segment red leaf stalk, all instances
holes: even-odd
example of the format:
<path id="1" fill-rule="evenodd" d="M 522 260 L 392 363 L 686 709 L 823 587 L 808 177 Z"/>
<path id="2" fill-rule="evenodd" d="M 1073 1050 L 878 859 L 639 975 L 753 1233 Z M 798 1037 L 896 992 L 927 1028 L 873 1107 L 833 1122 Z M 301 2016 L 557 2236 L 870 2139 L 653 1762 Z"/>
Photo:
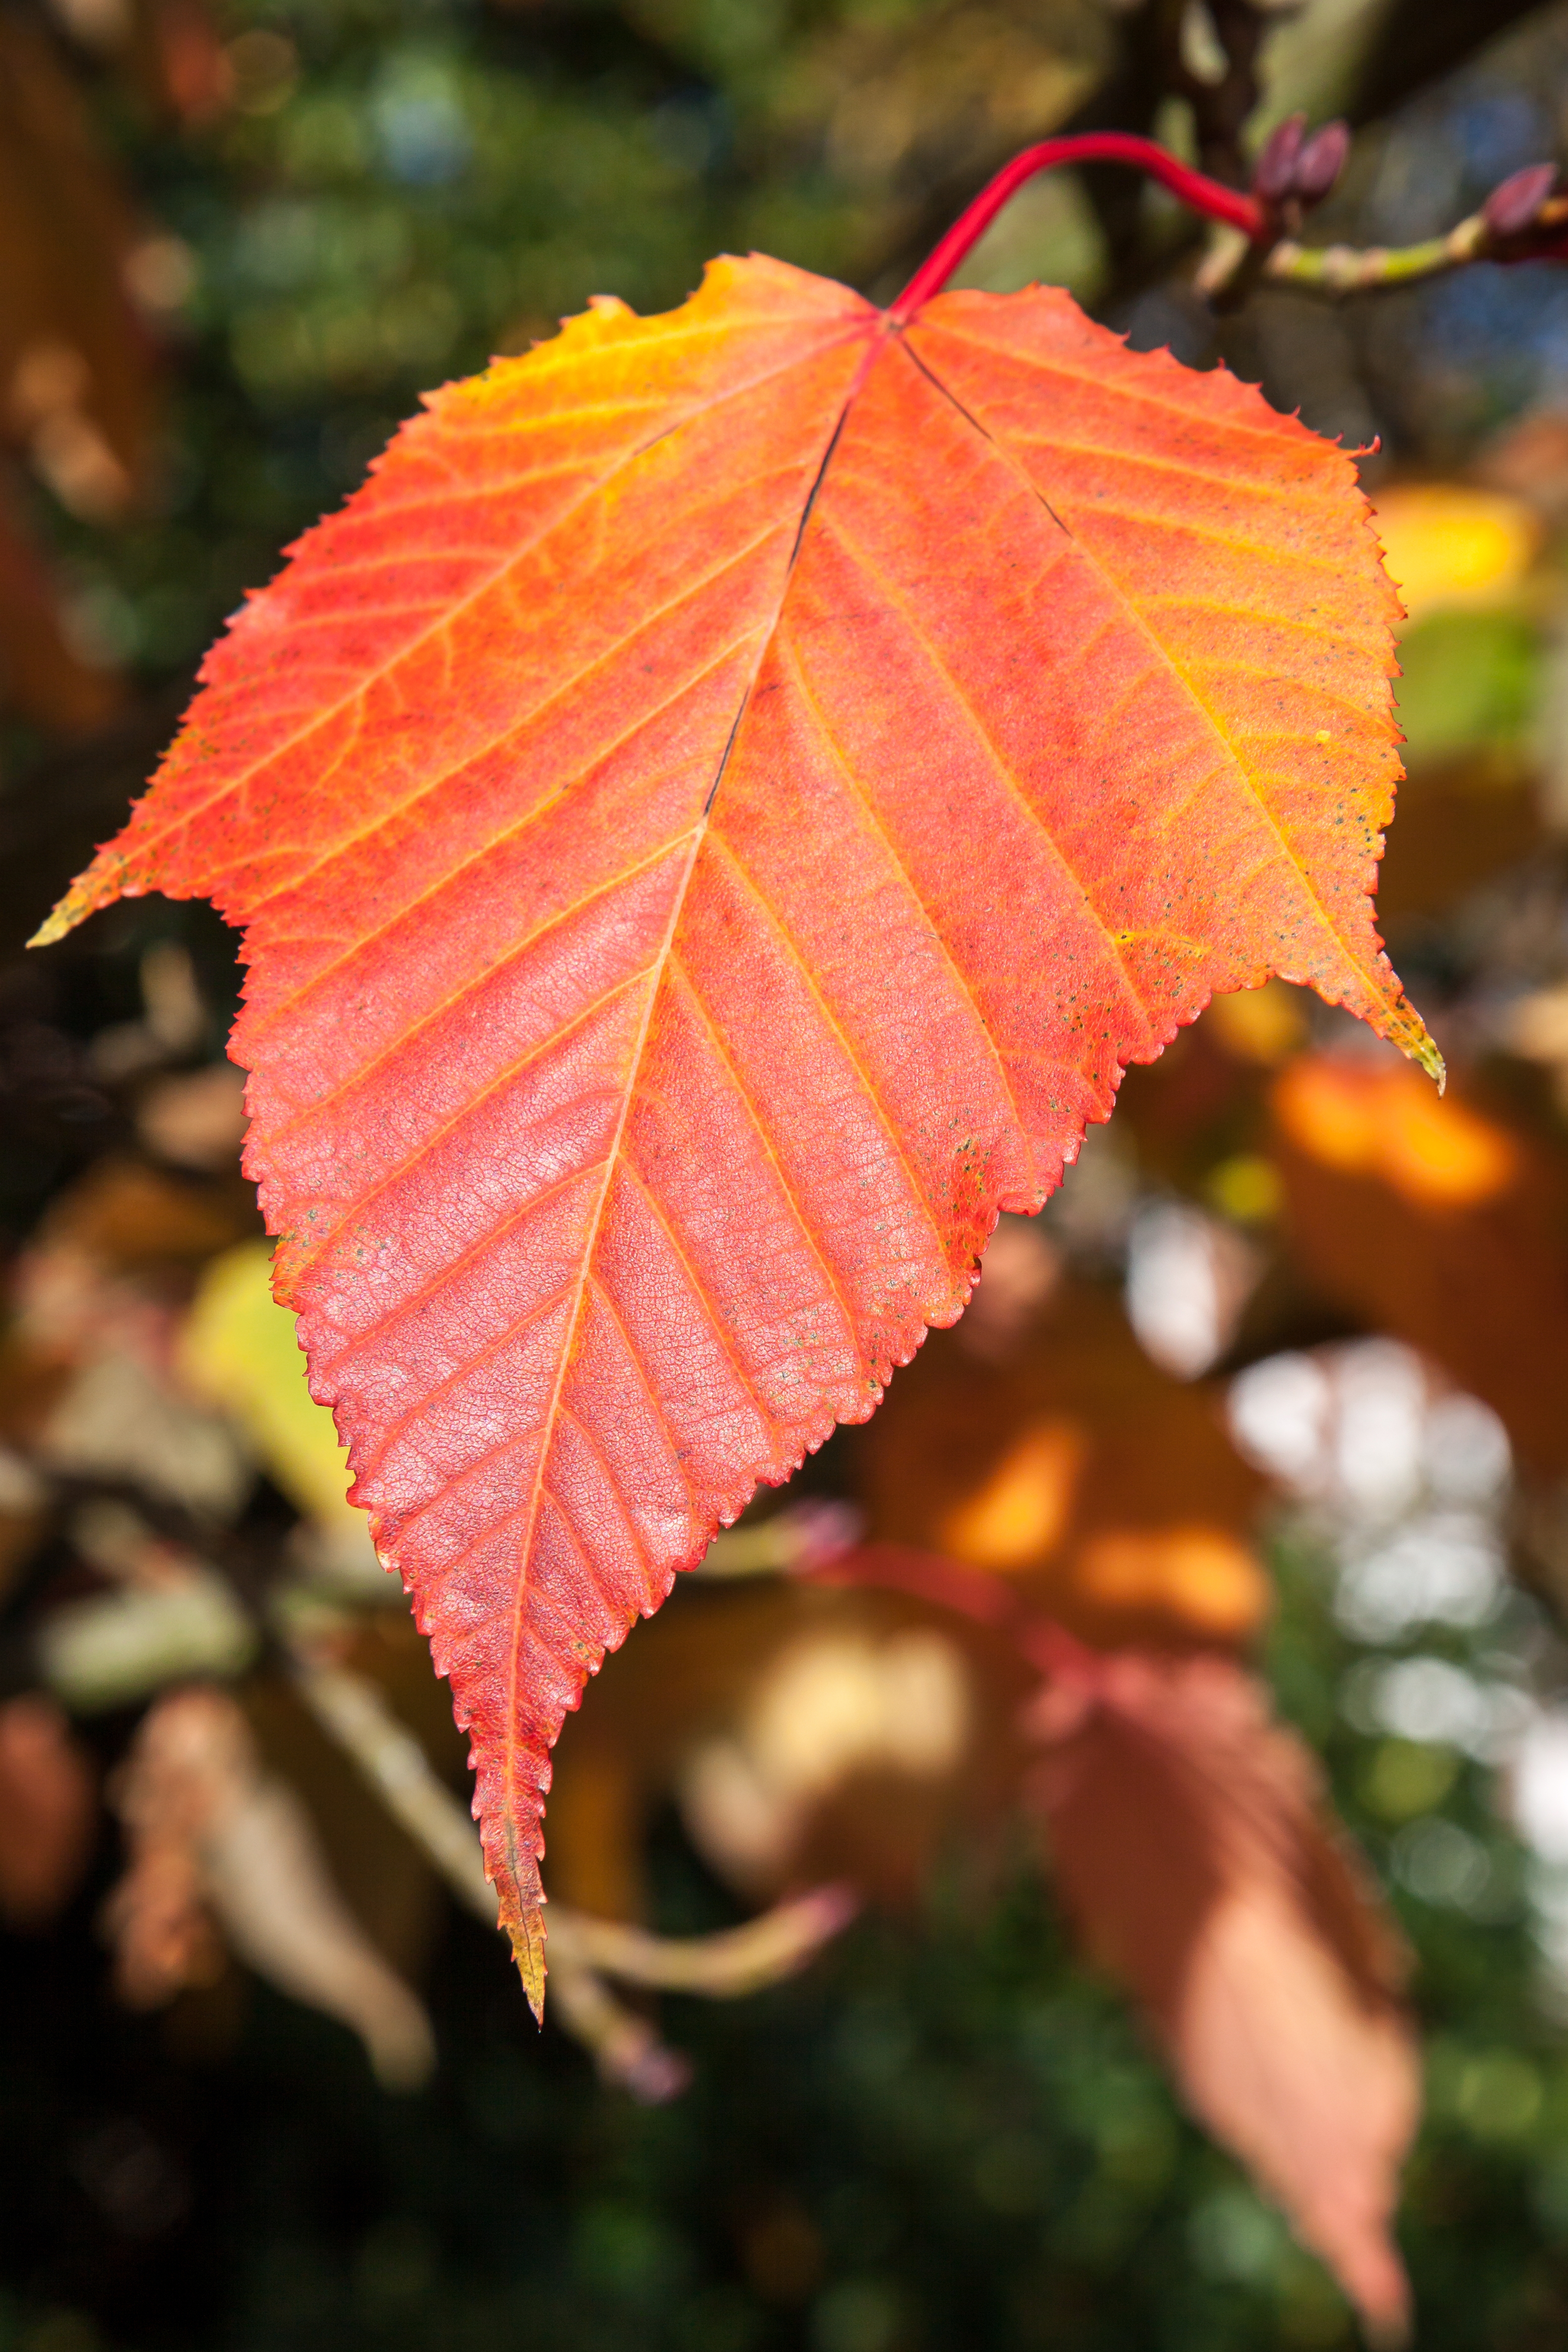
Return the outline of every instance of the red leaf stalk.
<path id="1" fill-rule="evenodd" d="M 943 236 L 890 308 L 889 315 L 895 323 L 905 324 L 926 300 L 941 290 L 1014 193 L 1037 173 L 1072 163 L 1117 163 L 1145 172 L 1197 213 L 1237 229 L 1253 240 L 1265 234 L 1264 214 L 1257 200 L 1188 167 L 1157 143 L 1137 135 L 1107 131 L 1049 139 L 1025 150 L 992 179 Z"/>

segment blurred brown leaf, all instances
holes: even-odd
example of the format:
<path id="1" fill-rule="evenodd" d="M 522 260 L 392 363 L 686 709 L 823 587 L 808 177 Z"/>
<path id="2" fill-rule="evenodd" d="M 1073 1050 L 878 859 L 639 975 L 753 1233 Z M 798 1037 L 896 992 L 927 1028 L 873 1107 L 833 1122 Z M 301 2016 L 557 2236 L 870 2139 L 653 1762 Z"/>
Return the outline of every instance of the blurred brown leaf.
<path id="1" fill-rule="evenodd" d="M 706 1860 L 750 1900 L 770 1899 L 833 1879 L 893 1906 L 914 1901 L 942 1845 L 959 1833 L 976 1860 L 1012 1801 L 1024 1753 L 1015 1722 L 1034 1677 L 1008 1643 L 931 1604 L 900 1592 L 772 1583 L 688 1591 L 606 1664 L 563 1732 L 555 1759 L 547 1880 L 553 1897 L 600 1917 L 636 1919 L 642 1910 L 642 1843 L 656 1810 L 673 1797 Z M 854 1578 L 855 1555 L 835 1563 L 835 1577 Z"/>
<path id="2" fill-rule="evenodd" d="M 257 1675 L 246 1686 L 246 1712 L 265 1768 L 302 1796 L 333 1883 L 372 1945 L 398 1973 L 417 1980 L 426 1963 L 443 1916 L 437 1882 L 428 1864 L 345 1754 L 302 1706 L 295 1690 L 282 1678 Z M 467 1803 L 471 1786 L 465 1766 L 466 1747 L 454 1726 L 411 1619 L 390 1613 L 359 1626 L 350 1649 L 384 1699 L 396 1698 L 399 1721 L 417 1723 L 420 1747 L 435 1751 Z"/>
<path id="3" fill-rule="evenodd" d="M 205 1261 L 257 1224 L 254 1197 L 241 1182 L 163 1173 L 130 1160 L 105 1158 L 56 1201 L 16 1265 L 12 1286 L 15 1319 L 0 1359 L 0 1431 L 57 1472 L 138 1484 L 179 1500 L 191 1509 L 228 1518 L 240 1507 L 254 1480 L 248 1451 L 226 1421 L 187 1394 L 174 1367 L 178 1340 L 195 1277 Z"/>
<path id="4" fill-rule="evenodd" d="M 59 1708 L 42 1696 L 28 1693 L 0 1704 L 0 1916 L 13 1927 L 44 1927 L 59 1912 L 79 1884 L 89 1860 L 97 1812 L 96 1781 L 91 1763 Z"/>
<path id="5" fill-rule="evenodd" d="M 126 270 L 138 236 L 133 215 L 98 147 L 80 92 L 45 32 L 16 10 L 0 12 L 0 430 L 19 444 L 63 503 L 91 520 L 108 519 L 125 509 L 147 473 L 157 411 L 155 352 L 127 290 Z"/>
<path id="6" fill-rule="evenodd" d="M 95 1163 L 76 1183 L 51 1204 L 32 1247 L 40 1254 L 68 1249 L 92 1262 L 107 1277 L 135 1277 L 177 1283 L 235 1242 L 248 1239 L 261 1228 L 252 1189 L 235 1174 L 233 1181 L 204 1181 L 196 1177 L 157 1171 L 131 1159 L 107 1158 Z"/>
<path id="7" fill-rule="evenodd" d="M 1193 2112 L 1245 2162 L 1339 2278 L 1369 2327 L 1389 2340 L 1404 2334 L 1408 2290 L 1389 2231 L 1402 2161 L 1418 2115 L 1415 2042 L 1397 1998 L 1405 1958 L 1360 1866 L 1322 1817 L 1317 1768 L 1297 1738 L 1271 1722 L 1262 1687 L 1224 1658 L 1094 1657 L 1073 1645 L 1058 1649 L 1058 1673 L 1037 1713 L 1047 1752 L 1036 1783 L 1063 1894 L 1090 1951 L 1132 1990 L 1154 2026 Z"/>
<path id="8" fill-rule="evenodd" d="M 872 1538 L 936 1551 L 1007 1577 L 1034 1605 L 1095 1643 L 1241 1642 L 1254 1633 L 1267 1612 L 1268 1589 L 1249 1541 L 1261 1484 L 1236 1453 L 1208 1392 L 1160 1371 L 1141 1350 L 1115 1298 L 1084 1283 L 1064 1280 L 1037 1310 L 1010 1349 L 977 1354 L 957 1330 L 934 1335 L 892 1386 L 876 1420 L 851 1436 Z M 989 1276 L 984 1272 L 972 1313 L 983 1308 Z"/>
<path id="9" fill-rule="evenodd" d="M 283 1991 L 343 2021 L 361 2036 L 378 2076 L 390 2088 L 412 2088 L 426 2078 L 435 2059 L 429 2027 L 419 2001 L 374 1949 L 339 1895 L 303 1807 L 285 1781 L 263 1772 L 247 1720 L 234 1697 L 212 1686 L 193 1686 L 163 1696 L 144 1717 L 114 1794 L 131 1847 L 128 1867 L 104 1912 L 122 1995 L 135 2006 L 159 2006 L 184 1985 L 209 1979 L 216 1963 L 209 1923 L 216 1921 L 235 1954 Z"/>
<path id="10" fill-rule="evenodd" d="M 1408 1066 L 1307 1056 L 1284 1070 L 1271 1094 L 1276 1160 L 1282 1175 L 1287 1228 L 1297 1267 L 1323 1296 L 1364 1323 L 1424 1350 L 1501 1417 L 1521 1463 L 1537 1473 L 1558 1474 L 1568 1465 L 1568 1417 L 1562 1408 L 1568 1370 L 1568 1174 L 1542 1142 L 1453 1088 L 1444 1097 Z"/>

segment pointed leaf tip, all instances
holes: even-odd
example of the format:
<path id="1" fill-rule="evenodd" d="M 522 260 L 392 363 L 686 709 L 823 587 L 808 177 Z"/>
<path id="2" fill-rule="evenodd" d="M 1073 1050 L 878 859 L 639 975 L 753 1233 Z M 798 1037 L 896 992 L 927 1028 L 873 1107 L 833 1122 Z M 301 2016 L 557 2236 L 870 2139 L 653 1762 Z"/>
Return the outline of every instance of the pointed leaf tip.
<path id="1" fill-rule="evenodd" d="M 62 900 L 25 944 L 28 949 L 44 947 L 54 944 L 64 939 L 74 927 L 79 918 L 69 910 L 71 902 L 68 898 Z"/>
<path id="2" fill-rule="evenodd" d="M 547 1970 L 545 1961 L 542 1916 L 535 1911 L 518 1924 L 507 1923 L 506 1928 L 529 2005 L 537 2023 L 543 2024 Z"/>

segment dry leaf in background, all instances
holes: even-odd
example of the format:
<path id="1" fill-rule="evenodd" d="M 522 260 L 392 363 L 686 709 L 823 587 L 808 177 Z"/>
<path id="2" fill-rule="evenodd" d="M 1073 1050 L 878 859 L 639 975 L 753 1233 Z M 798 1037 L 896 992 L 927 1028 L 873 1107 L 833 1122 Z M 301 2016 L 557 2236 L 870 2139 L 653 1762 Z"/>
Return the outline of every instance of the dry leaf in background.
<path id="1" fill-rule="evenodd" d="M 171 1693 L 154 1704 L 141 1726 L 114 1795 L 131 1849 L 127 1870 L 106 1907 L 106 1926 L 116 1947 L 118 1977 L 126 1998 L 149 2006 L 168 1999 L 184 1983 L 204 1980 L 215 1965 L 207 1921 L 216 1922 L 232 1952 L 281 1990 L 339 2019 L 361 2036 L 378 2077 L 390 2088 L 411 2089 L 426 2078 L 436 2055 L 428 2024 L 418 2000 L 377 1953 L 337 1893 L 301 1802 L 283 1781 L 262 1772 L 250 1728 L 234 1698 L 217 1688 L 195 1686 Z"/>
<path id="2" fill-rule="evenodd" d="M 91 1167 L 53 1206 L 18 1259 L 13 1279 L 14 1320 L 6 1339 L 0 1402 L 7 1435 L 56 1474 L 129 1483 L 175 1500 L 198 1514 L 228 1519 L 239 1510 L 254 1481 L 251 1454 L 232 1423 L 189 1393 L 176 1370 L 177 1344 L 202 1264 L 255 1225 L 255 1210 L 237 1177 L 204 1181 L 110 1157 Z"/>
<path id="3" fill-rule="evenodd" d="M 1320 1055 L 1302 1057 L 1284 1070 L 1273 1087 L 1274 1157 L 1283 1181 L 1286 1239 L 1300 1272 L 1317 1292 L 1359 1319 L 1426 1352 L 1501 1417 L 1521 1465 L 1539 1475 L 1557 1475 L 1568 1464 L 1568 1175 L 1544 1144 L 1453 1088 L 1444 1097 L 1394 1062 L 1372 1064 Z"/>
<path id="4" fill-rule="evenodd" d="M 44 1927 L 59 1912 L 79 1885 L 89 1857 L 97 1815 L 96 1778 L 92 1764 L 58 1706 L 43 1696 L 26 1693 L 0 1704 L 0 1916 L 13 1927 Z"/>
<path id="5" fill-rule="evenodd" d="M 441 1934 L 445 1908 L 429 1850 L 411 1838 L 357 1757 L 301 1698 L 301 1684 L 291 1675 L 259 1672 L 247 1681 L 244 1705 L 265 1771 L 301 1796 L 332 1884 L 382 1959 L 406 1983 L 421 1984 Z M 371 1692 L 405 1745 L 399 1769 L 412 1776 L 416 1769 L 452 1799 L 475 1869 L 480 1868 L 469 1811 L 472 1787 L 464 1743 L 452 1723 L 445 1692 L 428 1671 L 428 1655 L 408 1615 L 382 1606 L 363 1615 L 346 1611 L 299 1655 L 332 1662 Z"/>
<path id="6" fill-rule="evenodd" d="M 843 1880 L 886 1904 L 913 1903 L 936 1853 L 952 1845 L 981 1863 L 1015 1793 L 1025 1750 L 1015 1727 L 1034 1675 L 1010 1647 L 946 1612 L 900 1593 L 826 1589 L 770 1580 L 763 1586 L 690 1590 L 603 1669 L 563 1733 L 552 1787 L 550 1887 L 555 1897 L 596 1916 L 634 1920 L 643 1915 L 643 1842 L 659 1806 L 675 1798 L 693 1840 L 712 1867 L 748 1900 L 773 1899 L 825 1880 Z"/>
<path id="7" fill-rule="evenodd" d="M 52 1203 L 16 1261 L 12 1282 L 16 1337 L 37 1363 L 77 1367 L 107 1351 L 132 1356 L 162 1378 L 172 1367 L 179 1329 L 201 1268 L 213 1255 L 257 1230 L 255 1202 L 237 1174 L 207 1181 L 110 1155 L 98 1161 Z"/>
<path id="8" fill-rule="evenodd" d="M 1398 1998 L 1404 1955 L 1365 1875 L 1324 1821 L 1317 1766 L 1296 1737 L 1272 1722 L 1262 1687 L 1224 1658 L 1102 1657 L 1057 1643 L 1057 1675 L 1036 1715 L 1047 1750 L 1035 1784 L 1059 1885 L 1089 1949 L 1131 1990 L 1153 2025 L 1190 2107 L 1284 2207 L 1299 2234 L 1335 2272 L 1369 2327 L 1392 2341 L 1408 2322 L 1408 2289 L 1390 2233 L 1402 2163 L 1418 2119 L 1419 2074 L 1415 2039 Z"/>
<path id="9" fill-rule="evenodd" d="M 226 1062 L 163 1076 L 146 1089 L 136 1108 L 137 1136 L 156 1158 L 177 1168 L 217 1171 L 237 1167 L 244 1131 L 243 1075 Z"/>
<path id="10" fill-rule="evenodd" d="M 935 1551 L 1007 1578 L 1032 1604 L 1094 1642 L 1244 1642 L 1268 1612 L 1268 1584 L 1252 1545 L 1262 1483 L 1234 1450 L 1210 1393 L 1158 1370 L 1136 1343 L 1119 1302 L 1089 1284 L 1064 1278 L 1029 1308 L 1004 1345 L 994 1342 L 995 1315 L 984 1307 L 989 1261 L 971 1312 L 981 1314 L 977 1347 L 962 1325 L 952 1336 L 935 1334 L 891 1389 L 876 1420 L 850 1440 L 871 1538 Z M 1007 1273 L 1010 1322 L 1020 1271 Z M 1028 1228 L 1009 1247 L 1036 1246 Z"/>

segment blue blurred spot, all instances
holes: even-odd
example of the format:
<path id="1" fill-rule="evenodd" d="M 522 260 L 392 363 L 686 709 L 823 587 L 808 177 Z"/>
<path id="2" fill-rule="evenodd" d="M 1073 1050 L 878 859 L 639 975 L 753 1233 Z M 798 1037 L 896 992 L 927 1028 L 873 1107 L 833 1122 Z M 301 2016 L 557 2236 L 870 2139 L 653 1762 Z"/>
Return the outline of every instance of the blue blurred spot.
<path id="1" fill-rule="evenodd" d="M 404 184 L 424 186 L 449 184 L 465 173 L 473 151 L 469 122 L 449 78 L 439 68 L 425 68 L 411 73 L 405 69 L 391 74 L 371 102 L 371 116 L 384 170 L 391 178 Z"/>
<path id="2" fill-rule="evenodd" d="M 1468 173 L 1486 189 L 1524 164 L 1551 158 L 1557 144 L 1552 125 L 1529 93 L 1516 89 L 1497 89 L 1464 95 L 1449 118 L 1462 150 Z"/>

